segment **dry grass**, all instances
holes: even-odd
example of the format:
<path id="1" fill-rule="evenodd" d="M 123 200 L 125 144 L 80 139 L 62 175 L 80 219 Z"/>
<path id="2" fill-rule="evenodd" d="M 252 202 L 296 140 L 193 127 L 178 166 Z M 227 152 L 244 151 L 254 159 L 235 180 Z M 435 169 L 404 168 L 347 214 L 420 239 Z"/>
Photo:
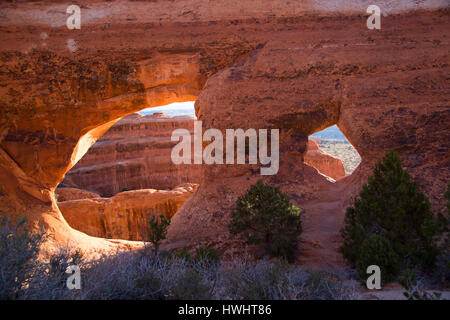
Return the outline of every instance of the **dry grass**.
<path id="1" fill-rule="evenodd" d="M 85 260 L 79 251 L 64 248 L 46 262 L 37 260 L 38 249 L 41 242 L 42 234 L 34 234 L 3 223 L 0 230 L 0 299 L 98 299 L 102 300 L 115 299 L 155 299 L 159 300 L 174 299 L 350 299 L 357 297 L 355 289 L 343 284 L 343 277 L 333 273 L 313 272 L 279 261 L 248 261 L 244 259 L 235 259 L 221 263 L 209 248 L 198 251 L 196 256 L 191 258 L 185 254 L 162 252 L 156 257 L 149 248 L 103 256 L 96 260 Z M 66 281 L 70 275 L 66 273 L 67 266 L 76 264 L 80 268 L 81 280 L 81 289 L 68 290 Z"/>

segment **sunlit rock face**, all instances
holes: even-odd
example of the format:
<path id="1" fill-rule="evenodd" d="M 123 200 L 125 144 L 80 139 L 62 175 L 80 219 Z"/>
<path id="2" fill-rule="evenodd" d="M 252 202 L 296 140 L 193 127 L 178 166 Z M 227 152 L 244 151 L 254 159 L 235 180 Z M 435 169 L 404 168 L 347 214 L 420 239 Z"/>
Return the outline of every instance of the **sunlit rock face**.
<path id="1" fill-rule="evenodd" d="M 321 173 L 335 180 L 337 180 L 345 176 L 345 170 L 342 161 L 339 159 L 322 151 L 314 140 L 310 139 L 308 141 L 308 148 L 306 153 L 304 157 L 304 162 L 309 165 L 317 169 Z"/>
<path id="2" fill-rule="evenodd" d="M 69 200 L 57 203 L 64 217 L 70 226 L 89 235 L 97 237 L 116 239 L 135 240 L 145 240 L 149 229 L 149 219 L 154 215 L 162 215 L 171 218 L 176 212 L 195 192 L 197 188 L 197 184 L 183 184 L 171 190 L 164 190 L 146 189 L 121 192 L 110 198 L 100 198 L 102 197 Z"/>
<path id="3" fill-rule="evenodd" d="M 103 196 L 111 196 L 121 191 L 153 188 L 154 189 L 171 189 L 182 183 L 199 183 L 201 179 L 201 165 L 173 164 L 171 157 L 172 148 L 179 142 L 171 140 L 172 132 L 179 128 L 187 129 L 192 135 L 194 118 L 189 116 L 169 116 L 159 113 L 145 116 L 135 113 L 120 120 L 98 139 L 81 160 L 66 174 L 63 183 L 67 185 L 99 193 Z"/>
<path id="4" fill-rule="evenodd" d="M 205 128 L 269 128 L 280 128 L 280 169 L 278 174 L 264 179 L 282 188 L 303 211 L 304 231 L 300 241 L 299 258 L 302 263 L 341 263 L 338 249 L 344 208 L 359 191 L 376 161 L 392 148 L 398 151 L 405 167 L 429 197 L 435 210 L 444 209 L 445 201 L 442 196 L 450 177 L 448 152 L 449 130 L 448 73 L 448 9 L 436 9 L 413 11 L 408 10 L 428 6 L 428 2 L 380 1 L 379 6 L 388 8 L 387 15 L 382 17 L 382 30 L 367 30 L 365 8 L 349 6 L 356 2 L 309 1 L 299 4 L 295 1 L 238 1 L 230 5 L 230 1 L 118 1 L 110 2 L 91 1 L 83 8 L 85 17 L 81 30 L 66 30 L 65 4 L 51 2 L 2 4 L 3 17 L 0 22 L 0 186 L 0 210 L 16 216 L 27 215 L 30 224 L 43 226 L 50 234 L 48 246 L 71 242 L 84 249 L 115 248 L 115 242 L 90 237 L 70 228 L 62 216 L 55 201 L 54 190 L 89 146 L 120 118 L 144 108 L 197 99 L 196 113 Z M 173 218 L 168 237 L 170 246 L 209 244 L 217 246 L 221 251 L 242 251 L 243 242 L 230 236 L 226 227 L 237 197 L 260 177 L 258 167 L 241 165 L 204 166 L 203 179 L 198 191 Z M 299 160 L 306 153 L 308 136 L 336 123 L 361 156 L 362 162 L 352 175 L 333 183 Z M 71 38 L 77 43 L 77 51 L 68 50 L 66 43 Z M 44 40 L 39 36 L 44 32 L 49 36 Z"/>

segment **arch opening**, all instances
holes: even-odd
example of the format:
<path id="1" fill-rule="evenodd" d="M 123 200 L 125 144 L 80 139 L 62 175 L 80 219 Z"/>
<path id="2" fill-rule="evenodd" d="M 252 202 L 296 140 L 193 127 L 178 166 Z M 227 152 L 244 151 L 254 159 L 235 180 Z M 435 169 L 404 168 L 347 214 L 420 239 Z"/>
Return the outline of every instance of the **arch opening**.
<path id="1" fill-rule="evenodd" d="M 192 165 L 174 165 L 171 160 L 171 148 L 176 143 L 171 141 L 171 132 L 178 128 L 189 129 L 193 134 L 193 122 L 195 118 L 194 101 L 175 103 L 164 106 L 144 109 L 124 117 L 111 126 L 93 144 L 91 139 L 83 145 L 83 152 L 75 164 L 67 173 L 55 192 L 58 206 L 64 218 L 72 228 L 92 236 L 103 238 L 141 241 L 145 239 L 149 219 L 152 215 L 161 214 L 171 217 L 179 210 L 184 203 L 194 195 L 200 181 L 201 171 L 199 166 Z"/>
<path id="2" fill-rule="evenodd" d="M 358 166 L 361 161 L 361 157 L 357 151 L 336 124 L 323 130 L 317 132 L 309 136 L 308 141 L 308 148 L 304 158 L 304 163 L 315 168 L 320 173 L 334 182 L 342 178 L 351 174 Z"/>

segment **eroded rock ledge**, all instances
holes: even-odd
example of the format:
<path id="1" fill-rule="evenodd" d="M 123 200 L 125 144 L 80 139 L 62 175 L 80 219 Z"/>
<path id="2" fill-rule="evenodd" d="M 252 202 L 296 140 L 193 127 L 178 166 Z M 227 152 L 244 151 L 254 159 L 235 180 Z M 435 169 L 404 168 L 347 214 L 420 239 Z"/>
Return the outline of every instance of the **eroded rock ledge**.
<path id="1" fill-rule="evenodd" d="M 194 118 L 189 116 L 170 116 L 159 113 L 145 116 L 135 113 L 122 119 L 115 124 L 103 135 L 97 141 L 82 158 L 65 176 L 63 183 L 75 187 L 96 192 L 104 196 L 111 196 L 121 191 L 152 188 L 153 189 L 171 189 L 182 183 L 201 183 L 201 165 L 175 165 L 171 160 L 172 147 L 178 142 L 171 142 L 172 132 L 178 128 L 188 129 L 192 135 Z"/>
<path id="2" fill-rule="evenodd" d="M 89 235 L 102 238 L 132 240 L 144 240 L 149 229 L 148 222 L 151 216 L 162 214 L 171 218 L 188 199 L 192 197 L 197 189 L 198 185 L 194 184 L 183 184 L 171 190 L 164 190 L 146 189 L 121 192 L 110 198 L 100 198 L 102 197 L 68 200 L 58 203 L 59 208 L 70 226 Z"/>

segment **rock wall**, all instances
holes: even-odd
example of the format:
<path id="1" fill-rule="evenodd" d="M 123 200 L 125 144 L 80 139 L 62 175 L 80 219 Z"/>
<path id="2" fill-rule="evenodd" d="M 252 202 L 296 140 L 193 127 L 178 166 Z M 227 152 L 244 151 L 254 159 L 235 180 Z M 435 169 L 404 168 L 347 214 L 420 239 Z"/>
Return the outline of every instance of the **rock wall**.
<path id="1" fill-rule="evenodd" d="M 197 117 L 203 121 L 204 130 L 215 127 L 225 133 L 225 128 L 280 128 L 280 169 L 276 175 L 261 177 L 266 181 L 279 186 L 302 210 L 304 230 L 299 242 L 298 263 L 336 266 L 345 264 L 338 250 L 342 242 L 339 231 L 343 225 L 345 210 L 365 182 L 376 162 L 393 148 L 399 153 L 404 166 L 429 198 L 435 211 L 446 208 L 443 196 L 450 176 L 449 143 L 450 107 L 447 90 L 448 44 L 444 44 L 443 24 L 448 18 L 448 11 L 438 13 L 414 13 L 384 17 L 384 26 L 380 33 L 361 28 L 359 17 L 346 17 L 347 23 L 330 20 L 304 32 L 290 30 L 267 42 L 264 47 L 254 51 L 245 61 L 218 72 L 208 80 L 195 104 Z M 238 196 L 260 177 L 258 165 L 238 166 L 211 165 L 204 168 L 204 180 L 195 196 L 174 217 L 168 236 L 173 246 L 189 243 L 209 243 L 227 252 L 240 252 L 242 238 L 230 236 L 226 227 Z M 308 136 L 336 123 L 361 156 L 362 162 L 352 175 L 331 183 L 314 169 L 296 160 L 306 153 Z"/>
<path id="2" fill-rule="evenodd" d="M 171 189 L 182 183 L 201 183 L 201 165 L 187 165 L 183 164 L 175 165 L 171 159 L 171 151 L 176 142 L 171 141 L 172 132 L 179 127 L 193 132 L 193 117 L 185 116 L 172 117 L 159 113 L 145 116 L 135 113 L 120 120 L 115 124 L 102 136 L 96 142 L 83 157 L 65 176 L 63 183 L 81 189 L 93 191 L 105 196 L 111 196 L 121 191 L 143 189 Z"/>
<path id="3" fill-rule="evenodd" d="M 448 5 L 446 1 L 379 1 L 382 11 L 382 30 L 367 30 L 367 3 L 359 1 L 210 1 L 193 0 L 148 2 L 119 0 L 113 2 L 87 1 L 82 10 L 83 24 L 81 30 L 68 30 L 65 25 L 67 4 L 43 1 L 35 3 L 3 3 L 0 25 L 0 183 L 0 211 L 18 216 L 27 215 L 30 224 L 43 226 L 50 235 L 48 247 L 71 241 L 82 249 L 116 248 L 115 242 L 90 237 L 70 228 L 59 211 L 54 196 L 55 188 L 91 145 L 121 117 L 144 108 L 197 99 L 196 114 L 206 128 L 277 128 L 281 130 L 280 153 L 280 169 L 277 175 L 263 178 L 281 187 L 303 211 L 304 231 L 300 241 L 300 262 L 340 264 L 339 233 L 345 207 L 362 186 L 375 162 L 391 149 L 398 151 L 406 168 L 428 196 L 435 210 L 444 208 L 445 202 L 442 195 L 450 178 L 448 153 L 450 137 L 448 79 L 449 70 Z M 226 226 L 236 198 L 260 177 L 257 166 L 226 165 L 220 166 L 205 166 L 203 179 L 198 191 L 173 218 L 168 237 L 170 247 L 205 243 L 215 245 L 222 251 L 242 251 L 242 241 L 229 235 Z M 333 184 L 297 159 L 305 154 L 308 136 L 336 123 L 362 157 L 361 165 L 350 175 Z"/>
<path id="4" fill-rule="evenodd" d="M 57 203 L 64 217 L 70 226 L 91 236 L 105 238 L 131 240 L 145 240 L 147 232 L 149 231 L 148 222 L 151 216 L 161 214 L 171 218 L 184 203 L 186 201 L 193 196 L 197 188 L 197 184 L 183 184 L 169 191 L 165 190 L 146 189 L 121 192 L 110 198 L 91 198 L 62 201 Z"/>
<path id="5" fill-rule="evenodd" d="M 180 128 L 187 129 L 193 134 L 193 117 L 185 116 L 172 117 L 159 113 L 145 116 L 135 113 L 120 120 L 115 124 L 102 136 L 96 142 L 83 157 L 65 176 L 63 183 L 80 189 L 93 191 L 107 197 L 122 191 L 152 188 L 157 189 L 170 189 L 182 183 L 199 183 L 201 179 L 201 165 L 174 165 L 171 159 L 171 151 L 176 142 L 172 142 L 170 138 L 173 130 Z M 307 152 L 304 157 L 304 161 L 332 179 L 337 180 L 345 176 L 344 168 L 340 160 L 320 150 L 315 141 L 309 139 Z"/>
<path id="6" fill-rule="evenodd" d="M 308 147 L 306 152 L 304 156 L 304 163 L 309 165 L 317 169 L 321 173 L 335 180 L 345 177 L 345 170 L 342 162 L 340 159 L 326 153 L 320 149 L 315 140 L 309 139 L 308 142 Z"/>

